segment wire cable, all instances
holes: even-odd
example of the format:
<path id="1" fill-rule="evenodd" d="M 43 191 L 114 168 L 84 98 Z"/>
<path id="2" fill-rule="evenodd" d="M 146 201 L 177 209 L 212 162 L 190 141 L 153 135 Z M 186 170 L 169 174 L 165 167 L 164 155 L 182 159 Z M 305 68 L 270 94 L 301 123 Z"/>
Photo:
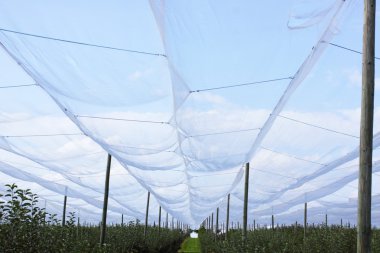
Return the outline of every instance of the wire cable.
<path id="1" fill-rule="evenodd" d="M 329 44 L 336 47 L 349 51 L 360 54 L 364 54 L 362 52 L 352 49 L 336 44 L 330 42 L 327 44 Z M 378 60 L 380 60 L 380 58 L 375 56 L 374 58 Z"/>
<path id="2" fill-rule="evenodd" d="M 280 81 L 285 80 L 290 80 L 294 78 L 292 77 L 284 77 L 282 78 L 272 79 L 259 81 L 244 83 L 243 83 L 232 85 L 223 86 L 210 88 L 194 90 L 191 90 L 190 93 L 196 93 L 206 91 L 223 89 L 239 87 L 243 86 L 254 85 L 265 83 Z"/>
<path id="3" fill-rule="evenodd" d="M 281 115 L 276 115 L 279 117 L 295 122 L 299 123 L 313 127 L 327 131 L 343 135 L 350 137 L 356 138 L 359 139 L 359 137 L 346 133 L 330 129 L 316 125 L 309 123 L 298 120 Z"/>
<path id="4" fill-rule="evenodd" d="M 0 136 L 0 137 L 9 138 L 16 138 L 33 137 L 45 137 L 62 136 L 74 136 L 85 135 L 82 133 L 66 133 L 68 134 L 62 133 L 64 134 L 43 134 L 27 135 L 6 135 Z"/>
<path id="5" fill-rule="evenodd" d="M 194 137 L 198 137 L 214 135 L 227 134 L 231 133 L 235 133 L 251 131 L 256 131 L 261 129 L 259 128 L 248 128 L 250 129 L 245 129 L 230 131 L 222 132 L 218 132 L 205 134 L 193 135 L 187 137 L 191 138 Z"/>
<path id="6" fill-rule="evenodd" d="M 112 50 L 121 51 L 132 53 L 142 54 L 146 55 L 167 57 L 165 54 L 149 52 L 136 50 L 127 49 L 108 46 L 88 43 L 75 41 L 51 37 L 28 33 L 22 32 L 6 29 L 0 28 L 0 31 L 17 34 L 32 37 L 43 39 L 51 40 L 61 42 L 86 46 L 99 48 Z"/>
<path id="7" fill-rule="evenodd" d="M 163 152 L 167 152 L 172 153 L 176 151 L 174 150 L 162 150 L 150 148 L 137 147 L 133 146 L 126 146 L 125 146 L 122 145 L 117 147 L 121 147 L 127 149 L 145 150 L 150 151 Z"/>
<path id="8" fill-rule="evenodd" d="M 311 163 L 320 165 L 324 166 L 328 166 L 325 164 L 309 160 L 302 158 L 296 156 L 281 152 L 271 149 L 261 146 L 262 149 L 275 153 L 285 156 L 299 160 Z"/>
<path id="9" fill-rule="evenodd" d="M 170 124 L 169 122 L 157 121 L 143 120 L 129 119 L 121 118 L 103 117 L 97 116 L 79 115 L 74 115 L 75 117 L 80 118 L 101 119 L 104 120 L 124 121 L 131 122 L 146 123 L 163 124 Z"/>
<path id="10" fill-rule="evenodd" d="M 266 174 L 274 175 L 287 178 L 297 180 L 297 178 L 289 176 L 290 175 L 285 175 L 278 173 L 270 171 L 260 169 L 254 168 L 254 171 L 259 171 L 263 173 L 268 173 Z"/>
<path id="11" fill-rule="evenodd" d="M 38 86 L 38 84 L 34 83 L 36 84 L 32 84 L 16 85 L 0 86 L 0 89 L 14 88 L 27 87 L 34 86 Z"/>
<path id="12" fill-rule="evenodd" d="M 192 178 L 203 177 L 214 176 L 223 175 L 234 174 L 238 174 L 239 172 L 240 171 L 236 171 L 232 172 L 218 173 L 207 174 L 195 175 L 193 175 L 189 176 Z"/>

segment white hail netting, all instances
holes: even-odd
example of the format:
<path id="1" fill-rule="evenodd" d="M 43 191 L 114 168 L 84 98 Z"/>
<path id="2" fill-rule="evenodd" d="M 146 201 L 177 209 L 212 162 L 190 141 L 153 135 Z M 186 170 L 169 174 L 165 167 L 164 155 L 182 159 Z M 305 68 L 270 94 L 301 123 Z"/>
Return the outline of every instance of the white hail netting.
<path id="1" fill-rule="evenodd" d="M 120 214 L 124 212 L 128 219 L 144 219 L 147 191 L 152 193 L 149 222 L 157 221 L 159 204 L 177 219 L 195 227 L 219 207 L 221 220 L 225 219 L 226 195 L 231 192 L 231 221 L 242 221 L 244 162 L 250 162 L 249 221 L 265 224 L 273 213 L 278 223 L 291 223 L 302 218 L 303 202 L 308 201 L 310 222 L 321 222 L 327 212 L 330 222 L 349 221 L 355 223 L 356 217 L 361 71 L 361 55 L 335 46 L 340 45 L 361 51 L 363 3 L 354 0 L 294 1 L 161 1 L 13 1 L 0 2 L 0 42 L 12 60 L 2 52 L 2 64 L 13 71 L 1 71 L 1 86 L 35 83 L 39 85 L 14 88 L 0 89 L 1 108 L 0 129 L 0 169 L 2 185 L 15 181 L 37 191 L 53 211 L 60 212 L 66 187 L 70 208 L 93 222 L 99 220 L 102 205 L 107 152 L 113 156 L 110 187 L 109 222 L 120 222 Z M 376 98 L 375 107 L 373 184 L 378 186 L 380 165 L 380 103 Z M 379 224 L 380 194 L 378 187 L 373 187 L 373 215 L 375 224 Z"/>

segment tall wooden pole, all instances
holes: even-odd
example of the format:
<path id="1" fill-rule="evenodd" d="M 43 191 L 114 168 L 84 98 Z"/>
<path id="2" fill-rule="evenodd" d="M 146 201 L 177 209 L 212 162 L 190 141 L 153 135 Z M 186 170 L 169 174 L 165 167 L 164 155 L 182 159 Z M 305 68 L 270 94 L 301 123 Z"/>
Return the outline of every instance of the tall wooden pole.
<path id="1" fill-rule="evenodd" d="M 226 227 L 225 235 L 225 239 L 228 240 L 228 236 L 229 222 L 229 216 L 230 200 L 230 194 L 228 194 L 227 201 L 227 208 Z"/>
<path id="2" fill-rule="evenodd" d="M 148 222 L 149 206 L 150 196 L 150 192 L 148 192 L 147 198 L 146 213 L 145 220 L 144 235 L 144 239 L 146 239 L 147 232 L 148 226 Z"/>
<path id="3" fill-rule="evenodd" d="M 165 228 L 168 229 L 168 213 L 167 211 L 166 216 Z"/>
<path id="4" fill-rule="evenodd" d="M 213 224 L 214 220 L 214 213 L 212 213 L 211 218 L 211 232 L 214 232 L 214 222 Z"/>
<path id="5" fill-rule="evenodd" d="M 160 236 L 161 228 L 161 206 L 159 206 L 159 219 L 158 223 L 160 224 L 158 224 L 159 234 Z"/>
<path id="6" fill-rule="evenodd" d="M 305 202 L 304 207 L 304 240 L 306 239 L 307 227 L 307 202 Z"/>
<path id="7" fill-rule="evenodd" d="M 121 222 L 121 226 L 125 225 L 124 224 L 124 220 L 123 215 L 122 213 Z"/>
<path id="8" fill-rule="evenodd" d="M 80 222 L 80 218 L 78 214 L 77 221 L 77 229 L 76 234 L 77 232 L 77 239 L 79 236 Z"/>
<path id="9" fill-rule="evenodd" d="M 364 0 L 364 15 L 363 38 L 362 76 L 362 91 L 361 114 L 360 144 L 359 171 L 358 196 L 358 211 L 357 234 L 357 253 L 371 252 L 371 198 L 372 176 L 372 159 L 373 137 L 373 125 L 374 103 L 374 91 L 375 63 L 374 59 L 375 45 L 375 28 L 376 0 Z"/>
<path id="10" fill-rule="evenodd" d="M 274 215 L 272 213 L 272 230 L 274 230 L 275 229 L 274 224 Z"/>
<path id="11" fill-rule="evenodd" d="M 46 208 L 47 206 L 47 202 L 45 198 L 44 203 L 44 213 L 43 224 L 46 225 L 46 216 L 47 212 Z"/>
<path id="12" fill-rule="evenodd" d="M 67 196 L 67 186 L 65 189 L 64 203 L 63 206 L 63 211 L 62 222 L 62 226 L 65 226 L 66 212 Z"/>
<path id="13" fill-rule="evenodd" d="M 219 208 L 217 208 L 216 213 L 216 226 L 215 237 L 215 241 L 217 238 L 218 230 L 219 230 L 218 226 L 219 224 L 218 225 L 219 221 Z"/>
<path id="14" fill-rule="evenodd" d="M 108 154 L 107 164 L 105 181 L 104 200 L 103 205 L 102 220 L 101 224 L 100 243 L 101 247 L 103 245 L 105 241 L 106 232 L 106 228 L 107 210 L 108 204 L 109 186 L 110 172 L 111 164 L 111 160 L 112 158 L 110 154 Z"/>
<path id="15" fill-rule="evenodd" d="M 327 228 L 328 224 L 328 216 L 326 212 L 325 217 L 325 225 Z"/>
<path id="16" fill-rule="evenodd" d="M 244 201 L 243 220 L 243 235 L 242 235 L 244 244 L 246 241 L 247 235 L 247 231 L 248 213 L 248 195 L 249 177 L 249 163 L 246 163 L 245 166 L 245 180 L 244 197 Z"/>

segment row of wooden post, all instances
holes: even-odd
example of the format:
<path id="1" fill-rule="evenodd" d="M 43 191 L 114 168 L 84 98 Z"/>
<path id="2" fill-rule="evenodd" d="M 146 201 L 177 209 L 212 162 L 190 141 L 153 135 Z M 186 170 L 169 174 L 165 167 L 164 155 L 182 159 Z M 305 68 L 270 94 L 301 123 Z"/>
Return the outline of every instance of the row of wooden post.
<path id="1" fill-rule="evenodd" d="M 362 78 L 361 120 L 360 129 L 360 142 L 359 165 L 358 198 L 357 238 L 357 253 L 363 253 L 371 252 L 371 208 L 372 186 L 372 163 L 373 141 L 373 126 L 374 104 L 375 70 L 375 28 L 376 6 L 376 0 L 364 0 L 364 16 L 363 35 Z M 246 166 L 244 196 L 243 225 L 243 243 L 246 240 L 247 228 L 248 182 L 249 176 L 249 165 L 247 162 Z M 307 202 L 305 202 L 304 213 L 304 238 L 306 238 L 307 230 Z M 229 211 L 230 195 L 228 195 L 227 208 L 226 239 L 227 239 L 229 220 Z M 272 214 L 272 229 L 274 226 L 274 218 Z M 327 226 L 327 214 L 324 220 Z"/>
<path id="2" fill-rule="evenodd" d="M 364 0 L 365 5 L 364 16 L 363 39 L 362 76 L 362 93 L 361 116 L 360 141 L 360 152 L 358 206 L 357 233 L 357 253 L 370 252 L 371 246 L 371 198 L 372 176 L 372 159 L 373 131 L 374 93 L 375 53 L 375 24 L 376 0 Z M 111 161 L 111 155 L 108 154 L 103 207 L 101 227 L 100 244 L 103 245 L 105 240 L 109 184 Z M 247 232 L 248 206 L 249 164 L 247 163 L 245 169 L 244 205 L 243 214 L 243 231 L 242 236 L 244 243 L 246 240 Z M 227 205 L 226 240 L 229 228 L 229 214 L 230 194 L 228 194 Z M 144 237 L 147 233 L 148 215 L 150 192 L 148 192 L 148 196 L 145 222 Z M 305 201 L 304 216 L 304 237 L 306 237 L 307 219 L 307 204 Z M 65 225 L 67 192 L 64 197 L 64 201 L 62 223 L 63 227 Z M 216 232 L 218 231 L 219 207 L 216 214 Z M 159 209 L 159 232 L 161 228 L 161 206 Z M 168 227 L 168 215 L 167 213 L 165 226 Z M 274 218 L 272 214 L 272 229 L 274 226 Z M 211 216 L 211 224 L 213 224 L 213 213 Z M 172 218 L 172 229 L 174 222 Z M 326 216 L 326 225 L 327 223 L 327 214 Z M 123 215 L 122 217 L 122 225 L 123 223 Z"/>
<path id="3" fill-rule="evenodd" d="M 109 184 L 111 161 L 111 155 L 108 155 L 107 167 L 105 184 L 104 201 L 101 226 L 100 243 L 102 245 L 104 244 L 106 231 L 106 225 L 107 211 L 109 188 Z M 248 216 L 248 197 L 249 175 L 249 163 L 246 163 L 245 168 L 245 177 L 244 198 L 243 221 L 243 231 L 242 236 L 244 244 L 247 238 Z M 149 212 L 150 192 L 148 192 L 147 199 L 145 222 L 144 234 L 144 238 L 146 238 L 147 232 Z M 225 239 L 228 240 L 229 220 L 230 198 L 230 194 L 228 194 L 227 199 L 227 211 L 226 224 Z M 304 238 L 306 238 L 307 224 L 307 202 L 305 202 L 304 213 Z M 67 196 L 67 192 L 64 197 L 63 216 L 62 225 L 65 225 L 66 210 Z M 214 213 L 212 213 L 210 217 L 206 219 L 206 223 L 213 231 L 214 217 Z M 219 228 L 219 207 L 216 210 L 216 227 L 215 240 L 217 239 L 217 235 Z M 158 222 L 159 234 L 161 230 L 161 206 L 159 206 L 159 220 Z M 166 218 L 165 227 L 168 228 L 168 213 L 166 213 Z M 274 216 L 272 213 L 272 229 L 274 229 Z M 174 217 L 172 217 L 172 230 L 174 227 Z M 177 222 L 177 228 L 181 226 L 178 220 Z M 325 222 L 327 226 L 327 213 L 325 218 Z M 254 219 L 254 224 L 253 228 L 255 229 L 256 225 Z M 122 226 L 124 221 L 123 220 L 123 213 L 122 216 Z"/>
<path id="4" fill-rule="evenodd" d="M 104 245 L 106 233 L 106 228 L 107 210 L 108 206 L 109 186 L 111 163 L 112 158 L 110 154 L 108 154 L 105 182 L 104 199 L 101 225 L 100 238 L 100 245 Z M 144 234 L 144 238 L 146 238 L 147 232 L 148 222 L 149 208 L 150 196 L 150 192 L 148 192 L 147 199 L 146 212 L 145 221 Z M 63 209 L 62 222 L 62 226 L 66 226 L 65 225 L 67 198 L 67 186 L 65 190 Z M 161 232 L 161 206 L 159 206 L 159 219 L 158 223 L 159 233 Z M 177 220 L 177 228 L 183 228 L 183 224 Z M 168 213 L 166 213 L 166 217 L 165 228 L 168 228 Z M 122 214 L 121 220 L 121 224 L 124 225 L 124 215 Z M 174 217 L 172 217 L 172 229 L 174 229 Z M 78 219 L 78 225 L 79 223 L 79 217 Z"/>
<path id="5" fill-rule="evenodd" d="M 371 214 L 372 180 L 372 163 L 373 141 L 373 127 L 374 105 L 375 69 L 375 28 L 376 6 L 376 0 L 364 0 L 364 13 L 362 63 L 362 88 L 361 111 L 360 138 L 359 169 L 358 194 L 358 207 L 357 230 L 357 253 L 363 253 L 371 252 Z M 249 164 L 246 164 L 243 219 L 243 232 L 242 236 L 244 241 L 246 240 L 247 226 L 247 217 Z M 304 213 L 304 238 L 306 238 L 307 220 L 307 202 L 305 202 Z M 228 234 L 229 214 L 229 209 L 230 195 L 228 195 L 226 231 L 226 239 Z M 272 227 L 274 227 L 274 218 L 272 214 Z M 327 214 L 326 216 L 326 226 L 327 224 Z"/>
<path id="6" fill-rule="evenodd" d="M 103 210 L 101 226 L 101 231 L 100 242 L 102 246 L 105 240 L 106 218 L 108 200 L 109 186 L 109 182 L 111 162 L 111 157 L 112 156 L 108 155 L 107 167 L 105 185 L 104 203 Z M 247 231 L 248 223 L 247 224 L 248 217 L 248 196 L 249 174 L 249 162 L 245 166 L 245 178 L 244 199 L 243 222 L 243 230 L 242 237 L 244 243 L 246 240 Z M 146 237 L 147 233 L 148 220 L 149 214 L 150 192 L 148 192 L 147 197 L 146 214 L 145 219 L 144 238 Z M 230 194 L 228 194 L 227 199 L 227 211 L 226 224 L 225 239 L 228 240 L 229 220 L 230 198 Z M 304 238 L 306 238 L 307 228 L 307 202 L 305 202 L 304 211 Z M 206 226 L 213 230 L 214 224 L 214 213 L 212 213 L 210 217 L 206 219 Z M 67 191 L 64 197 L 63 215 L 62 225 L 65 225 L 66 210 L 67 196 Z M 219 227 L 219 207 L 216 210 L 216 218 L 215 229 L 216 227 L 215 240 L 216 240 Z M 161 206 L 159 206 L 159 218 L 158 222 L 159 234 L 161 230 Z M 168 212 L 166 214 L 165 228 L 168 228 Z M 272 213 L 272 225 L 272 229 L 274 229 L 274 216 Z M 174 229 L 174 217 L 172 217 L 172 229 Z M 177 228 L 181 226 L 178 220 L 177 222 Z M 327 213 L 325 218 L 325 222 L 327 226 Z M 256 229 L 255 219 L 253 228 Z M 122 226 L 124 222 L 122 213 Z"/>
<path id="7" fill-rule="evenodd" d="M 245 168 L 245 181 L 244 194 L 243 225 L 242 236 L 243 242 L 245 245 L 247 236 L 248 218 L 248 196 L 249 174 L 249 163 L 246 163 Z M 228 194 L 227 199 L 227 209 L 226 224 L 225 239 L 228 240 L 229 220 L 230 198 L 230 194 Z M 306 240 L 308 223 L 307 222 L 307 201 L 304 204 L 304 240 Z M 212 213 L 204 222 L 207 228 L 214 232 L 214 225 L 213 221 L 214 213 Z M 217 208 L 216 211 L 215 237 L 216 241 L 219 228 L 219 208 Z M 271 229 L 275 229 L 274 220 L 274 216 L 272 213 L 271 220 Z M 325 214 L 325 224 L 327 227 L 328 218 L 327 214 Z M 257 228 L 256 227 L 256 223 L 254 219 L 253 229 Z M 343 226 L 342 218 L 341 220 L 341 226 Z M 357 252 L 365 252 L 359 250 Z M 297 227 L 297 222 L 296 225 Z"/>

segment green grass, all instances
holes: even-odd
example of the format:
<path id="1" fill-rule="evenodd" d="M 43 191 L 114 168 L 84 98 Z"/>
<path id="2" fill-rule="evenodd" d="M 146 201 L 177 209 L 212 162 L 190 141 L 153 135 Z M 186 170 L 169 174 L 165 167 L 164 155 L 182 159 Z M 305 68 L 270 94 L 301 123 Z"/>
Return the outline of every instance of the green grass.
<path id="1" fill-rule="evenodd" d="M 186 240 L 182 243 L 181 248 L 178 252 L 179 253 L 200 253 L 201 251 L 200 242 L 198 238 L 192 238 L 188 237 L 190 238 L 184 239 Z"/>

